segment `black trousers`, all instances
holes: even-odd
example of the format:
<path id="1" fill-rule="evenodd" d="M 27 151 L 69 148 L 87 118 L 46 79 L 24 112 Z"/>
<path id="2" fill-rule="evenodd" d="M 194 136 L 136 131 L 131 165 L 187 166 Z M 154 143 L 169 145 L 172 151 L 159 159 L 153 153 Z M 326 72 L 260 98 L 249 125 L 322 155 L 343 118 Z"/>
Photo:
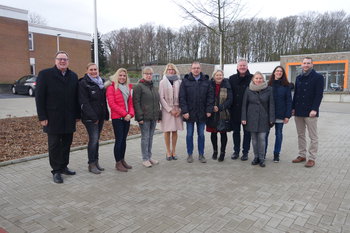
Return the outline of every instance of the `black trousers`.
<path id="1" fill-rule="evenodd" d="M 73 133 L 69 133 L 67 134 L 48 134 L 48 141 L 49 159 L 50 165 L 52 169 L 52 174 L 59 173 L 60 173 L 65 169 L 66 169 L 69 163 L 69 159 L 70 149 L 72 143 L 73 137 Z"/>

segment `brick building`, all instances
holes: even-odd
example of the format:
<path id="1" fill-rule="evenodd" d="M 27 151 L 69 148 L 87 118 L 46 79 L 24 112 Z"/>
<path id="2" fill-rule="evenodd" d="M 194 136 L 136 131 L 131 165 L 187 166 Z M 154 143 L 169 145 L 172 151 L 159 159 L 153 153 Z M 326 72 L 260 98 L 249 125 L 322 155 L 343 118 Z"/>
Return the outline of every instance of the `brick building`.
<path id="1" fill-rule="evenodd" d="M 2 68 L 2 72 L 0 75 L 0 84 L 12 83 L 19 78 L 28 74 L 38 74 L 39 70 L 54 66 L 54 56 L 57 50 L 64 50 L 70 55 L 70 68 L 76 72 L 80 77 L 86 72 L 86 64 L 91 61 L 91 49 L 90 44 L 91 38 L 90 34 L 68 30 L 32 24 L 28 24 L 28 11 L 20 9 L 0 5 L 0 52 L 2 56 L 0 60 L 0 64 Z"/>

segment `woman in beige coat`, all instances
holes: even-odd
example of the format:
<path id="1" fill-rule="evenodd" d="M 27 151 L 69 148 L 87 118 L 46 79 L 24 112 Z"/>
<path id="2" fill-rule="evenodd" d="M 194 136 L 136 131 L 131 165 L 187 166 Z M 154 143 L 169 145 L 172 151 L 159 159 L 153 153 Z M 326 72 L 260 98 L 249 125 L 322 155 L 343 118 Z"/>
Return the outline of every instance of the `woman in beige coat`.
<path id="1" fill-rule="evenodd" d="M 166 66 L 162 80 L 160 81 L 159 88 L 160 100 L 162 108 L 162 119 L 160 123 L 161 130 L 164 132 L 165 143 L 167 152 L 166 153 L 166 158 L 168 161 L 173 160 L 177 160 L 176 151 L 176 145 L 178 136 L 177 134 L 177 130 L 183 130 L 183 123 L 181 113 L 179 106 L 179 91 L 181 82 L 179 72 L 177 68 L 174 64 L 170 63 L 166 65 Z M 169 142 L 171 138 L 171 143 Z"/>

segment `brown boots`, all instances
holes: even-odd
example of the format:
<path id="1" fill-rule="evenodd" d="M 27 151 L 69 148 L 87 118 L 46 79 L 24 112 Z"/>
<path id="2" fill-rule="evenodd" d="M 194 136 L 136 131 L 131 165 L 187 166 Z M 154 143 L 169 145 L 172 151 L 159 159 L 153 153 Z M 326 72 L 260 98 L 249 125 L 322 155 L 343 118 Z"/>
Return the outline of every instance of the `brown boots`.
<path id="1" fill-rule="evenodd" d="M 96 174 L 100 174 L 102 172 L 97 168 L 96 163 L 92 163 L 90 164 L 89 164 L 88 168 L 89 172 Z"/>
<path id="2" fill-rule="evenodd" d="M 129 170 L 127 169 L 132 169 L 132 166 L 128 165 L 125 161 L 126 160 L 122 160 L 118 162 L 117 162 L 115 167 L 116 167 L 117 170 L 122 172 L 126 172 Z"/>

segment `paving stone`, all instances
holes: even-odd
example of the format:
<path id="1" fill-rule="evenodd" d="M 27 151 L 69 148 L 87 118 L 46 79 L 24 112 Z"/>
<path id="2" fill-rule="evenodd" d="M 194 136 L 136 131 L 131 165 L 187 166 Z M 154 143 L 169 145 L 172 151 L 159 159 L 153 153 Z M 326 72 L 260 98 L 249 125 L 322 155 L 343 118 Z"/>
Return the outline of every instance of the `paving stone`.
<path id="1" fill-rule="evenodd" d="M 186 152 L 185 131 L 179 132 L 178 147 L 179 161 L 166 161 L 164 155 L 165 148 L 163 134 L 154 135 L 153 157 L 161 163 L 151 168 L 144 168 L 141 163 L 140 150 L 140 138 L 128 140 L 126 160 L 135 167 L 125 174 L 114 169 L 113 144 L 100 146 L 100 163 L 107 169 L 99 176 L 87 172 L 87 157 L 86 150 L 72 152 L 69 167 L 77 171 L 76 176 L 63 176 L 65 184 L 59 185 L 53 183 L 47 158 L 0 167 L 0 226 L 10 233 L 15 232 L 60 232 L 121 232 L 125 233 L 134 232 L 208 232 L 250 232 L 350 232 L 350 159 L 349 155 L 350 127 L 348 123 L 350 105 L 334 104 L 339 107 L 339 112 L 328 112 L 326 103 L 319 119 L 319 154 L 314 168 L 307 169 L 301 164 L 290 163 L 297 156 L 297 141 L 294 120 L 284 126 L 284 139 L 280 163 L 276 164 L 272 161 L 273 140 L 274 134 L 270 133 L 269 146 L 267 156 L 266 169 L 250 165 L 253 154 L 249 153 L 249 161 L 231 160 L 229 156 L 232 152 L 232 133 L 228 134 L 227 157 L 222 164 L 210 159 L 212 151 L 210 139 L 210 135 L 206 132 L 206 156 L 209 162 L 202 164 L 197 159 L 191 164 L 186 163 Z"/>

